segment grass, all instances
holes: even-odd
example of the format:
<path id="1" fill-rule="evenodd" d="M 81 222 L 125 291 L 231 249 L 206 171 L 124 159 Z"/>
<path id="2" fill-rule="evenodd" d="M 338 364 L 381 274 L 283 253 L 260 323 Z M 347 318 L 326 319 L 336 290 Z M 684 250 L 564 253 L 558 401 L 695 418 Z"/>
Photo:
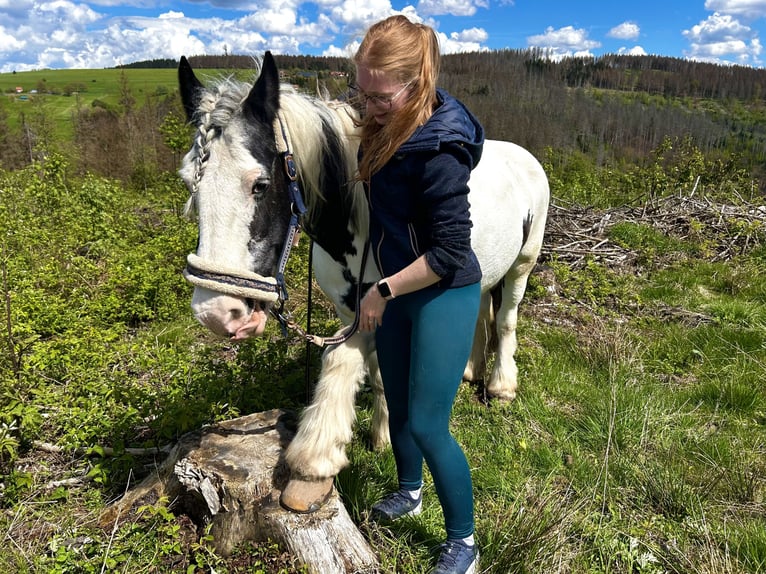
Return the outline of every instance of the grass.
<path id="1" fill-rule="evenodd" d="M 0 74 L 0 111 L 7 113 L 9 129 L 18 129 L 24 120 L 36 115 L 44 115 L 55 129 L 55 138 L 60 141 L 68 141 L 72 139 L 75 118 L 79 111 L 98 107 L 114 110 L 121 110 L 123 94 L 127 91 L 139 107 L 148 101 L 165 98 L 177 91 L 177 70 L 161 68 L 135 69 L 117 69 L 111 68 L 102 70 L 84 69 L 32 71 Z M 242 79 L 250 79 L 254 72 L 250 70 L 236 70 L 230 71 L 200 69 L 195 71 L 200 78 L 215 77 L 230 73 Z M 16 93 L 17 86 L 23 89 L 22 93 Z"/>
<path id="2" fill-rule="evenodd" d="M 611 317 L 586 317 L 587 327 L 577 331 L 523 318 L 519 357 L 523 384 L 514 404 L 483 406 L 468 386 L 462 387 L 455 412 L 455 430 L 471 460 L 476 490 L 477 530 L 483 553 L 483 572 L 759 572 L 766 567 L 762 550 L 766 537 L 764 511 L 766 460 L 764 451 L 766 400 L 763 389 L 766 336 L 762 330 L 755 333 L 735 320 L 686 330 L 667 322 L 618 321 Z M 439 540 L 443 534 L 437 501 L 426 490 L 427 511 L 415 522 L 389 528 L 397 546 L 410 539 L 418 545 L 397 547 L 392 572 L 417 572 L 405 568 L 402 555 L 416 561 L 422 547 Z M 367 452 L 361 439 L 351 450 L 353 484 L 341 477 L 344 490 L 369 492 L 363 505 L 366 509 L 389 484 L 394 472 L 391 461 Z M 363 503 L 350 493 L 345 497 L 355 507 Z M 543 304 L 527 301 L 527 307 Z"/>
<path id="3" fill-rule="evenodd" d="M 173 69 L 115 69 L 93 70 L 83 69 L 79 70 L 47 70 L 0 74 L 0 91 L 1 103 L 8 114 L 10 127 L 19 126 L 21 115 L 33 115 L 36 105 L 44 105 L 46 116 L 56 125 L 58 138 L 65 139 L 71 137 L 72 119 L 78 111 L 90 109 L 94 104 L 109 107 L 118 107 L 124 82 L 138 103 L 152 97 L 163 96 L 177 89 L 177 72 Z M 23 93 L 16 93 L 16 87 L 23 88 Z M 37 90 L 37 94 L 29 94 L 33 90 Z"/>
<path id="4" fill-rule="evenodd" d="M 742 256 L 712 263 L 705 258 L 687 257 L 664 268 L 654 256 L 637 258 L 647 264 L 639 273 L 608 269 L 594 262 L 573 275 L 555 265 L 556 277 L 565 287 L 560 296 L 543 295 L 533 287 L 522 308 L 518 359 L 522 387 L 515 403 L 484 405 L 471 387 L 463 386 L 455 410 L 455 433 L 466 448 L 474 472 L 478 536 L 483 552 L 482 573 L 570 572 L 585 573 L 637 572 L 752 573 L 765 571 L 766 513 L 766 333 L 764 326 L 763 250 L 756 248 Z M 438 506 L 431 492 L 430 509 L 416 523 L 388 529 L 381 543 L 392 572 L 421 572 L 430 559 L 422 550 L 443 536 Z M 355 489 L 367 493 L 364 503 L 351 493 L 345 495 L 353 508 L 368 508 L 379 493 L 391 487 L 391 459 L 381 468 L 380 458 L 365 450 L 363 425 L 360 437 L 353 447 L 349 472 L 362 476 Z M 654 241 L 634 244 L 633 248 L 655 251 Z M 674 309 L 671 316 L 655 313 L 656 309 Z"/>
<path id="5" fill-rule="evenodd" d="M 554 260 L 546 261 L 554 276 L 535 274 L 521 310 L 518 359 L 521 387 L 514 403 L 484 402 L 480 387 L 461 385 L 452 426 L 473 470 L 478 538 L 484 574 L 660 574 L 753 574 L 766 571 L 766 283 L 762 280 L 766 249 L 759 243 L 735 258 L 715 262 L 689 255 L 676 261 L 656 256 L 658 246 L 678 244 L 638 226 L 618 227 L 620 240 L 643 254 L 641 271 L 610 268 L 593 259 L 579 271 Z M 185 192 L 179 186 L 132 194 L 110 182 L 91 177 L 84 184 L 31 171 L 2 175 L 0 217 L 8 232 L 2 237 L 3 296 L 12 311 L 10 336 L 3 306 L 0 411 L 0 571 L 17 573 L 98 572 L 302 572 L 275 545 L 243 545 L 233 557 L 218 556 L 203 529 L 160 499 L 111 529 L 97 527 L 98 513 L 154 468 L 155 458 L 131 456 L 122 448 L 172 444 L 180 434 L 210 422 L 277 407 L 299 410 L 305 403 L 305 346 L 284 338 L 272 323 L 265 338 L 235 347 L 211 337 L 193 322 L 187 307 L 191 289 L 178 278 L 185 254 L 194 247 L 195 227 L 177 214 Z M 366 520 L 370 506 L 396 484 L 392 452 L 369 451 L 370 395 L 365 389 L 358 399 L 358 424 L 349 451 L 350 464 L 335 481 L 351 515 L 379 555 L 383 573 L 414 574 L 428 570 L 434 549 L 444 536 L 442 517 L 430 478 L 426 475 L 424 512 L 418 518 L 383 527 Z M 297 319 L 304 322 L 306 243 L 302 243 L 290 264 L 291 300 Z M 331 332 L 336 324 L 328 305 L 319 298 L 313 321 L 316 332 Z M 56 444 L 61 451 L 47 452 L 35 440 Z M 16 349 L 18 365 L 9 360 L 8 342 Z M 310 365 L 316 376 L 319 358 L 315 351 Z M 103 456 L 103 447 L 115 447 L 115 456 Z M 555 281 L 555 294 L 542 282 Z"/>

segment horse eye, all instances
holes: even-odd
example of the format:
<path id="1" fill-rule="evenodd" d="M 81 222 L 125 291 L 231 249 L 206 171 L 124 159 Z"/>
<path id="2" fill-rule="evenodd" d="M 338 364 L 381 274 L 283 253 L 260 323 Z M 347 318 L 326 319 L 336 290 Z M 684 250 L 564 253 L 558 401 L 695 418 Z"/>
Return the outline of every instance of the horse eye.
<path id="1" fill-rule="evenodd" d="M 257 179 L 253 184 L 251 190 L 252 195 L 257 198 L 262 197 L 270 187 L 270 180 L 266 179 Z"/>

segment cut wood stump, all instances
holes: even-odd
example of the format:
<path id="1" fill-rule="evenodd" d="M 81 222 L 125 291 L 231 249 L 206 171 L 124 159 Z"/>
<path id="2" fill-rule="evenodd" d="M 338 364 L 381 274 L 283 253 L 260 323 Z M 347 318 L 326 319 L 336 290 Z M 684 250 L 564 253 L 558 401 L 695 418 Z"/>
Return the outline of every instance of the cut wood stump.
<path id="1" fill-rule="evenodd" d="M 294 435 L 296 422 L 293 414 L 280 410 L 272 410 L 222 422 L 185 435 L 153 473 L 104 511 L 101 517 L 102 526 L 111 526 L 142 505 L 154 504 L 162 497 L 167 497 L 174 512 L 185 512 L 199 525 L 210 525 L 216 551 L 224 557 L 243 541 L 276 542 L 312 572 L 319 574 L 379 573 L 379 561 L 351 519 L 335 490 L 320 511 L 304 515 L 290 512 L 280 506 L 279 497 L 289 478 L 289 470 L 284 460 L 284 450 Z"/>

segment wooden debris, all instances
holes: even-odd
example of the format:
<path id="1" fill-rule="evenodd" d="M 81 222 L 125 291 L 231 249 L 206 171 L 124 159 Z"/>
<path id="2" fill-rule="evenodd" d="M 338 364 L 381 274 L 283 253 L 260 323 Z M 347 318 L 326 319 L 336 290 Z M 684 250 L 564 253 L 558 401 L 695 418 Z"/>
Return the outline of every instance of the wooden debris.
<path id="1" fill-rule="evenodd" d="M 611 268 L 633 267 L 639 254 L 614 243 L 609 239 L 609 228 L 618 223 L 632 223 L 650 226 L 668 237 L 684 240 L 692 238 L 704 239 L 706 246 L 711 252 L 710 261 L 727 260 L 744 252 L 754 244 L 766 240 L 766 205 L 753 205 L 738 197 L 736 204 L 720 204 L 703 197 L 695 197 L 693 192 L 688 196 L 675 195 L 656 199 L 639 206 L 623 206 L 607 210 L 576 206 L 568 207 L 552 203 L 549 210 L 542 260 L 553 257 L 575 268 L 580 268 L 590 259 Z"/>

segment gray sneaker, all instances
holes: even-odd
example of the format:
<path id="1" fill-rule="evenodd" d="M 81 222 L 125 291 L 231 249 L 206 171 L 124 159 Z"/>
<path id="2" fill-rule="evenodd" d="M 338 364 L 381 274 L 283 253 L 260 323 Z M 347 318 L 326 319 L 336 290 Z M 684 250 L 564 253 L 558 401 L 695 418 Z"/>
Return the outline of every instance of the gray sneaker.
<path id="1" fill-rule="evenodd" d="M 459 540 L 447 540 L 441 547 L 441 553 L 435 568 L 429 574 L 474 574 L 478 573 L 479 553 L 475 545 L 470 546 Z"/>
<path id="2" fill-rule="evenodd" d="M 377 522 L 390 522 L 402 517 L 409 516 L 416 516 L 420 514 L 422 510 L 422 494 L 416 499 L 414 499 L 400 490 L 388 495 L 372 506 L 371 519 Z"/>

